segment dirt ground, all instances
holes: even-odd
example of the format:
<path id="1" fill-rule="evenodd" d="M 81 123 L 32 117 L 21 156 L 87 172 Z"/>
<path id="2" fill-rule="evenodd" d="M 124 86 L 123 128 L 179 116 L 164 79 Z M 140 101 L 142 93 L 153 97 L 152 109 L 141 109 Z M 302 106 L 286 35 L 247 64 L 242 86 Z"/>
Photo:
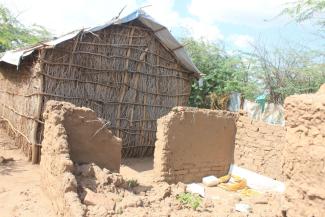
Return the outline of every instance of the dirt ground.
<path id="1" fill-rule="evenodd" d="M 204 186 L 205 190 L 205 197 L 202 201 L 201 206 L 195 211 L 178 203 L 173 197 L 174 191 L 179 191 L 179 186 L 184 186 L 183 182 L 176 185 L 170 185 L 171 189 L 171 196 L 161 200 L 153 200 L 149 209 L 145 207 L 128 207 L 123 214 L 123 216 L 135 216 L 178 216 L 190 217 L 203 216 L 209 217 L 218 216 L 239 217 L 243 216 L 258 217 L 282 217 L 281 210 L 282 198 L 280 194 L 267 193 L 253 196 L 245 196 L 239 193 L 226 191 L 217 187 L 208 187 Z M 154 198 L 154 195 L 162 191 L 162 187 L 154 176 L 153 165 L 153 158 L 135 159 L 128 158 L 123 160 L 120 170 L 120 174 L 124 177 L 130 179 L 136 179 L 141 186 L 151 186 L 153 193 L 146 192 L 146 197 L 150 199 Z M 252 209 L 252 213 L 242 213 L 235 211 L 235 204 L 239 203 L 249 204 Z"/>
<path id="2" fill-rule="evenodd" d="M 153 172 L 153 158 L 151 157 L 141 158 L 143 159 L 133 158 L 127 158 L 122 160 L 120 169 L 120 173 L 123 177 L 127 177 L 130 179 L 135 179 L 145 185 L 152 185 L 155 178 Z"/>
<path id="3" fill-rule="evenodd" d="M 171 185 L 156 182 L 153 171 L 153 158 L 146 158 L 142 159 L 123 159 L 119 177 L 115 175 L 109 175 L 114 179 L 119 178 L 112 182 L 120 181 L 123 176 L 127 180 L 137 180 L 140 186 L 127 190 L 105 184 L 96 181 L 97 195 L 105 194 L 117 200 L 113 203 L 115 207 L 111 212 L 107 212 L 99 206 L 88 206 L 88 210 L 87 217 L 102 216 L 170 216 L 184 217 L 209 216 L 227 216 L 231 217 L 250 216 L 265 216 L 270 217 L 278 216 L 280 203 L 278 195 L 262 195 L 258 197 L 245 197 L 237 193 L 228 192 L 219 188 L 206 188 L 206 198 L 203 199 L 200 207 L 195 211 L 189 207 L 182 205 L 176 198 L 177 192 L 184 192 L 184 184 Z M 11 139 L 0 129 L 0 156 L 7 158 L 13 158 L 14 161 L 0 165 L 0 203 L 1 217 L 36 217 L 40 216 L 55 217 L 57 216 L 52 209 L 51 203 L 42 190 L 40 186 L 40 170 L 38 165 L 31 165 L 23 156 L 20 150 L 16 149 Z M 252 213 L 246 214 L 237 212 L 234 208 L 235 204 L 239 202 L 249 204 L 252 208 Z"/>
<path id="4" fill-rule="evenodd" d="M 51 208 L 51 203 L 42 190 L 40 186 L 39 165 L 32 165 L 26 159 L 19 149 L 14 146 L 12 139 L 8 137 L 6 133 L 0 127 L 0 156 L 7 158 L 13 158 L 14 161 L 11 161 L 0 165 L 0 216 L 3 217 L 56 217 L 56 215 Z"/>
<path id="5" fill-rule="evenodd" d="M 129 158 L 122 160 L 122 164 L 120 169 L 120 173 L 123 177 L 127 177 L 129 179 L 133 179 L 137 180 L 140 184 L 147 186 L 149 186 L 156 185 L 155 180 L 156 182 L 153 169 L 153 158 L 148 157 L 146 158 L 141 159 L 133 158 Z M 239 196 L 238 194 L 234 193 L 227 192 L 223 190 L 220 188 L 210 187 L 206 187 L 205 185 L 205 189 L 206 197 L 213 200 L 220 200 L 221 198 L 226 199 L 231 201 L 238 200 Z"/>

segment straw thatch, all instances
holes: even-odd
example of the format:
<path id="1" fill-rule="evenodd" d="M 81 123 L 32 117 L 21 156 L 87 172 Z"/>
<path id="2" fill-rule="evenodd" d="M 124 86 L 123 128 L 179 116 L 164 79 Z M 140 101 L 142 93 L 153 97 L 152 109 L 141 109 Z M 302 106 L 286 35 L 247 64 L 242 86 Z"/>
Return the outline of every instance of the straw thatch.
<path id="1" fill-rule="evenodd" d="M 126 24 L 113 25 L 94 34 L 82 32 L 72 39 L 62 43 L 51 49 L 41 49 L 37 55 L 37 61 L 29 60 L 29 66 L 27 60 L 18 72 L 5 72 L 4 67 L 0 67 L 0 103 L 1 117 L 7 119 L 10 124 L 25 136 L 29 143 L 40 143 L 41 127 L 37 126 L 42 123 L 38 118 L 44 104 L 49 100 L 67 101 L 79 106 L 84 106 L 92 109 L 102 118 L 109 122 L 107 125 L 115 134 L 123 139 L 123 156 L 144 156 L 153 154 L 156 132 L 156 120 L 170 111 L 172 107 L 179 105 L 187 105 L 190 92 L 193 74 L 179 64 L 173 53 L 158 40 L 153 31 L 136 20 Z"/>
<path id="2" fill-rule="evenodd" d="M 40 88 L 41 84 L 40 79 L 42 78 L 37 74 L 40 70 L 40 64 L 37 62 L 35 57 L 31 56 L 25 60 L 18 71 L 16 67 L 8 64 L 0 64 L 0 118 L 4 122 L 4 126 L 8 131 L 8 133 L 14 137 L 18 146 L 22 148 L 25 153 L 31 158 L 31 144 L 38 144 L 36 136 L 37 136 L 37 131 L 38 125 L 43 123 L 39 119 L 41 108 L 41 101 L 42 97 L 37 94 L 33 94 Z"/>

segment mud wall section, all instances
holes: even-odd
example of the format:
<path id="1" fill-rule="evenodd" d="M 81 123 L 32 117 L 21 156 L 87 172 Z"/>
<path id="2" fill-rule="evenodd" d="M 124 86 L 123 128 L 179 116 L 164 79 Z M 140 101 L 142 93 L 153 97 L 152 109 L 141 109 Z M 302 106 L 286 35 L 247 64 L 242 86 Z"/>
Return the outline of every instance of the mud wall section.
<path id="1" fill-rule="evenodd" d="M 170 113 L 158 120 L 157 139 L 155 146 L 154 161 L 154 170 L 157 176 L 162 180 L 171 183 L 180 182 L 186 182 L 201 181 L 202 177 L 209 175 L 221 176 L 227 174 L 230 165 L 233 161 L 233 157 L 236 129 L 235 121 L 236 117 L 234 113 L 222 111 L 178 107 L 173 109 Z"/>
<path id="2" fill-rule="evenodd" d="M 288 97 L 285 101 L 286 117 L 286 139 L 287 143 L 284 149 L 284 173 L 286 177 L 287 190 L 285 197 L 287 204 L 287 217 L 304 216 L 323 216 L 325 212 L 325 191 L 323 184 L 325 181 L 325 119 L 325 84 L 321 89 L 317 94 L 303 95 L 297 95 Z"/>
<path id="3" fill-rule="evenodd" d="M 271 125 L 264 122 L 260 121 L 253 120 L 247 116 L 244 112 L 240 112 L 237 121 L 237 129 L 235 149 L 234 160 L 237 165 L 251 170 L 270 177 L 279 180 L 283 181 L 284 179 L 282 172 L 283 160 L 283 149 L 285 145 L 285 128 L 281 126 L 277 125 Z"/>
<path id="4" fill-rule="evenodd" d="M 43 188 L 52 201 L 53 205 L 59 216 L 80 217 L 85 216 L 86 208 L 81 202 L 77 193 L 77 182 L 74 173 L 74 162 L 79 163 L 86 163 L 95 162 L 99 165 L 115 170 L 119 170 L 121 151 L 121 140 L 113 136 L 109 129 L 103 128 L 103 124 L 97 119 L 95 114 L 92 110 L 85 108 L 79 108 L 69 103 L 49 101 L 46 106 L 44 117 L 45 124 L 44 129 L 44 138 L 42 142 L 42 152 L 40 165 L 41 169 L 41 176 Z M 85 138 L 89 135 L 84 131 L 87 129 L 93 134 L 97 133 L 92 139 L 93 143 L 91 143 Z M 101 157 L 106 154 L 105 160 Z M 94 155 L 97 153 L 101 155 L 98 156 Z M 76 139 L 79 135 L 80 139 Z M 85 153 L 89 153 L 87 157 Z M 91 153 L 96 150 L 96 153 Z M 101 150 L 98 149 L 102 146 Z"/>

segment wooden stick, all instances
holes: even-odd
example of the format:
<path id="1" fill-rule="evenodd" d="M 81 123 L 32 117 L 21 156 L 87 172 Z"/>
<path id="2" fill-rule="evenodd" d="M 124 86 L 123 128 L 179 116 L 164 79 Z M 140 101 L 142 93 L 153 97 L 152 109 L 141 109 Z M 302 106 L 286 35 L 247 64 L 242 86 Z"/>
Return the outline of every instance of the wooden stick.
<path id="1" fill-rule="evenodd" d="M 108 121 L 104 124 L 103 125 L 103 126 L 96 131 L 91 137 L 91 138 L 95 137 L 98 133 L 106 127 L 106 126 L 111 124 L 110 121 Z"/>
<path id="2" fill-rule="evenodd" d="M 40 157 L 40 146 L 36 144 L 32 144 L 32 153 L 31 160 L 32 164 L 36 164 L 39 163 Z"/>
<path id="3" fill-rule="evenodd" d="M 143 90 L 138 89 L 136 84 L 136 87 L 132 87 L 132 86 L 126 83 L 120 82 L 111 83 L 115 85 L 115 86 L 102 83 L 98 82 L 86 81 L 78 79 L 75 79 L 63 78 L 49 75 L 45 73 L 41 73 L 44 75 L 52 79 L 59 80 L 75 82 L 91 84 L 98 85 L 111 88 L 119 88 L 118 84 L 119 85 L 125 85 L 129 88 L 136 90 L 139 92 L 141 92 L 147 94 L 155 95 L 172 97 L 185 96 L 189 96 L 190 94 L 191 93 L 186 93 L 178 94 L 174 95 L 157 93 L 147 92 Z"/>
<path id="4" fill-rule="evenodd" d="M 124 70 L 125 70 L 124 74 L 124 78 L 123 83 L 127 84 L 125 83 L 128 81 L 128 77 L 129 71 L 128 73 L 129 62 L 129 58 L 132 50 L 128 49 L 126 57 L 126 61 Z M 121 116 L 121 107 L 126 91 L 126 86 L 123 86 L 123 88 L 119 98 L 119 102 L 117 112 L 117 116 L 115 117 L 120 118 Z M 136 29 L 132 28 L 129 33 L 129 35 L 133 35 L 135 30 Z M 118 120 L 117 123 L 117 129 L 119 128 L 120 124 L 120 120 Z M 117 134 L 117 136 L 120 137 L 120 132 L 118 129 Z M 132 39 L 131 37 L 128 44 L 132 44 Z"/>
<path id="5" fill-rule="evenodd" d="M 39 122 L 33 124 L 32 133 L 33 137 L 32 156 L 32 164 L 36 164 L 39 163 L 40 159 L 41 149 L 40 151 L 40 146 L 38 145 L 37 136 L 38 132 Z M 36 74 L 38 81 L 38 87 L 37 87 L 40 92 L 43 92 L 44 90 L 44 77 L 41 73 L 41 72 L 44 68 L 44 62 L 43 64 L 40 60 L 38 64 L 39 66 L 39 70 Z M 41 118 L 41 114 L 43 105 L 43 96 L 41 95 L 37 95 L 37 102 L 36 118 L 39 120 Z M 40 54 L 41 58 L 44 58 L 45 54 L 46 51 L 42 50 Z M 41 123 L 44 124 L 44 122 Z"/>
<path id="6" fill-rule="evenodd" d="M 0 103 L 1 105 L 10 110 L 16 114 L 22 117 L 33 120 L 38 123 L 44 124 L 45 123 L 33 117 L 22 114 L 17 111 L 9 106 L 3 103 Z"/>
<path id="7" fill-rule="evenodd" d="M 47 77 L 52 79 L 65 81 L 69 82 L 67 81 L 73 82 L 84 83 L 98 85 L 111 88 L 115 88 L 119 87 L 115 85 L 123 84 L 121 83 L 115 83 L 114 82 L 115 86 L 102 83 L 99 82 L 87 81 L 82 80 L 78 79 L 64 78 L 50 75 L 45 73 L 40 73 L 43 75 Z"/>
<path id="8" fill-rule="evenodd" d="M 130 38 L 128 37 L 137 38 L 143 38 L 147 37 L 143 35 L 138 35 L 128 36 L 124 34 L 118 33 L 114 33 L 112 32 L 109 34 L 114 35 L 121 37 L 126 37 Z M 104 42 L 102 45 L 106 45 Z M 86 42 L 81 42 L 84 43 L 88 43 Z M 94 43 L 92 44 L 96 44 L 98 43 Z"/>
<path id="9" fill-rule="evenodd" d="M 124 72 L 124 70 L 112 69 L 106 69 L 108 68 L 103 69 L 93 68 L 76 64 L 72 64 L 70 65 L 71 67 L 82 68 L 87 69 L 91 71 L 99 71 L 96 73 L 108 73 L 112 72 L 117 73 Z M 128 72 L 133 73 L 139 73 L 143 75 L 154 77 L 162 77 L 160 78 L 167 77 L 167 78 L 169 77 L 186 80 L 187 81 L 191 81 L 190 79 L 183 77 L 172 75 L 159 75 L 147 73 L 139 71 L 134 71 L 129 69 Z M 51 65 L 56 65 L 69 66 L 69 64 L 67 63 L 58 62 L 54 62 L 46 60 L 41 60 L 45 63 Z M 91 74 L 96 74 L 93 72 L 91 72 Z M 88 73 L 86 72 L 79 72 L 82 73 Z M 173 70 L 177 71 L 177 69 L 175 69 Z"/>
<path id="10" fill-rule="evenodd" d="M 128 49 L 130 47 L 146 47 L 146 45 L 140 45 L 130 44 L 132 45 L 126 44 L 117 44 L 101 43 L 88 42 L 82 41 L 84 42 L 78 42 L 81 44 L 91 45 L 102 46 L 115 47 L 119 48 L 122 47 L 126 47 Z M 133 38 L 135 37 L 130 37 Z M 57 49 L 56 47 L 55 49 Z"/>
<path id="11" fill-rule="evenodd" d="M 117 24 L 124 27 L 125 28 L 129 29 L 131 28 L 139 30 L 153 33 L 153 31 L 151 29 L 144 27 L 134 25 L 124 24 Z"/>
<path id="12" fill-rule="evenodd" d="M 141 60 L 139 61 L 143 61 L 145 60 L 148 49 L 147 47 L 146 50 L 141 54 L 139 59 Z M 135 84 L 135 89 L 138 89 L 138 85 L 140 76 L 140 74 L 136 74 L 136 77 L 134 82 Z M 134 109 L 134 105 L 131 105 L 131 119 L 130 117 L 131 121 L 131 127 L 133 124 L 132 120 L 133 120 Z M 144 64 L 140 63 L 137 66 L 137 71 L 142 71 L 142 65 Z M 137 95 L 137 91 L 135 95 L 134 93 L 133 101 L 136 102 Z"/>
<path id="13" fill-rule="evenodd" d="M 111 47 L 115 47 L 119 49 L 128 49 L 137 50 L 141 52 L 142 52 L 146 51 L 137 47 L 146 47 L 146 45 L 136 46 L 137 45 L 125 46 L 121 46 L 118 44 L 115 45 L 102 43 L 84 42 L 78 42 L 82 45 L 102 46 Z M 178 63 L 175 60 L 166 58 L 156 53 L 151 51 L 147 51 L 147 53 L 153 55 L 157 56 L 166 61 L 172 63 Z M 68 52 L 70 51 L 66 51 L 64 52 Z"/>
<path id="14" fill-rule="evenodd" d="M 0 93 L 4 93 L 16 96 L 28 97 L 37 96 L 41 93 L 36 93 L 28 94 L 24 95 L 26 94 L 20 94 L 16 93 L 3 90 L 0 90 Z"/>
<path id="15" fill-rule="evenodd" d="M 109 129 L 116 129 L 120 130 L 120 129 L 132 131 L 142 131 L 140 130 L 151 132 L 156 132 L 156 130 L 150 129 L 139 129 L 131 128 L 133 129 L 129 128 L 117 127 L 118 126 L 113 127 L 115 126 L 109 126 Z"/>
<path id="16" fill-rule="evenodd" d="M 141 145 L 137 146 L 132 146 L 122 147 L 122 149 L 134 148 L 145 147 L 150 147 L 154 148 L 156 146 L 148 145 Z"/>
<path id="17" fill-rule="evenodd" d="M 28 97 L 38 95 L 55 97 L 65 99 L 83 99 L 81 100 L 96 102 L 102 104 L 126 104 L 138 106 L 159 107 L 166 108 L 171 108 L 174 106 L 157 105 L 145 104 L 130 102 L 109 101 L 103 101 L 98 99 L 86 98 L 82 97 L 66 96 L 59 95 L 47 93 L 32 93 L 34 94 L 24 95 L 18 95 L 21 96 Z M 35 121 L 40 122 L 38 123 L 45 124 L 42 121 L 35 119 Z M 34 118 L 27 116 L 25 117 L 27 118 L 34 119 Z M 21 114 L 22 116 L 24 115 L 22 114 Z"/>
<path id="18" fill-rule="evenodd" d="M 155 122 L 158 120 L 154 119 L 146 119 L 136 120 L 132 120 L 132 121 L 126 118 L 117 118 L 115 119 L 125 120 L 126 121 L 135 123 L 136 122 Z"/>
<path id="19" fill-rule="evenodd" d="M 72 53 L 73 54 L 85 54 L 94 56 L 98 56 L 103 58 L 110 59 L 118 58 L 123 59 L 127 59 L 136 62 L 141 62 L 138 59 L 132 58 L 126 56 L 122 56 L 116 55 L 108 56 L 104 54 L 90 52 L 84 51 L 77 51 Z M 175 68 L 171 68 L 166 66 L 158 65 L 154 65 L 148 62 L 144 61 L 143 63 L 151 67 L 156 68 L 162 68 L 171 70 L 175 70 Z M 182 72 L 189 73 L 188 71 L 182 70 L 180 71 Z"/>
<path id="20" fill-rule="evenodd" d="M 6 118 L 2 116 L 0 118 L 6 121 L 9 125 L 13 131 L 19 134 L 24 137 L 29 144 L 33 144 L 32 143 L 25 134 L 24 134 L 16 128 L 15 128 L 11 122 Z"/>

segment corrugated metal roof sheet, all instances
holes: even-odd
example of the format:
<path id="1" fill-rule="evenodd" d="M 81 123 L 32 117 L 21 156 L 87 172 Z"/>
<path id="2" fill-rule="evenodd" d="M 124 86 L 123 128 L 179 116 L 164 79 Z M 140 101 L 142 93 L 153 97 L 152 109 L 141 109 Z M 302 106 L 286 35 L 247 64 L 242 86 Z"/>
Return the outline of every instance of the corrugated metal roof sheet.
<path id="1" fill-rule="evenodd" d="M 14 51 L 7 51 L 4 55 L 0 60 L 0 62 L 5 62 L 14 65 L 18 67 L 21 61 L 25 57 L 31 54 L 35 50 L 42 48 L 50 48 L 55 46 L 63 42 L 73 38 L 77 35 L 82 32 L 95 32 L 107 28 L 112 25 L 127 23 L 134 20 L 138 20 L 142 22 L 146 26 L 151 29 L 160 41 L 168 48 L 172 51 L 178 60 L 185 68 L 191 72 L 193 72 L 196 77 L 200 77 L 200 73 L 189 57 L 184 48 L 172 35 L 167 28 L 155 21 L 152 17 L 147 14 L 142 10 L 136 10 L 136 11 L 123 18 L 116 20 L 106 24 L 90 28 L 72 32 L 53 40 L 46 42 L 41 45 L 37 45 L 33 47 L 29 47 L 28 49 L 22 49 Z"/>

